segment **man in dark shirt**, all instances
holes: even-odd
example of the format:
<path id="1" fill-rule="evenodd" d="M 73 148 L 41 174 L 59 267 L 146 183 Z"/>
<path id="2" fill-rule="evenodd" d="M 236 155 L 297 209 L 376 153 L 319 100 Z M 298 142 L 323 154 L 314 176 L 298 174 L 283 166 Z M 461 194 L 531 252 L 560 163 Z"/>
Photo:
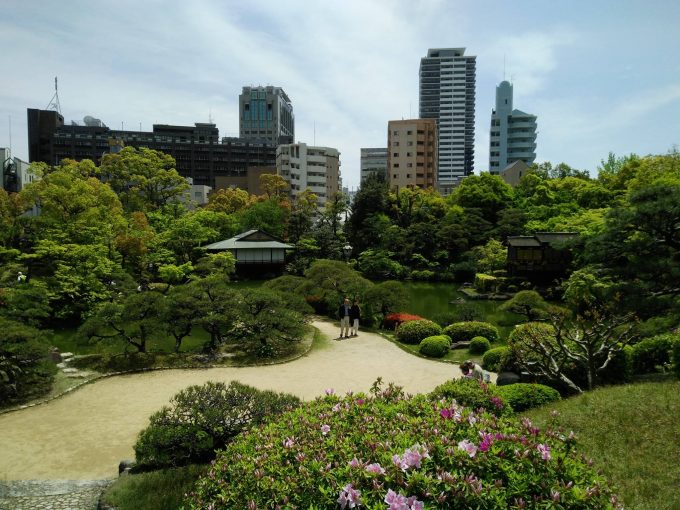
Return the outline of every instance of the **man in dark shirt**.
<path id="1" fill-rule="evenodd" d="M 350 300 L 346 296 L 343 302 L 340 306 L 338 312 L 339 317 L 340 321 L 340 339 L 349 337 L 350 320 L 351 310 Z"/>

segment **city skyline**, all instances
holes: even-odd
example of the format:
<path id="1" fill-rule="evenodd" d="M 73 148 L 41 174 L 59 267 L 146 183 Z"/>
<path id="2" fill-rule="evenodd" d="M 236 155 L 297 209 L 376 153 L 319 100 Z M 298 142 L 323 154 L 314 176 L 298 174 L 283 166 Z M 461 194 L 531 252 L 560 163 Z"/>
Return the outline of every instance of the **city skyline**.
<path id="1" fill-rule="evenodd" d="M 515 83 L 515 103 L 540 118 L 537 161 L 563 162 L 592 172 L 607 153 L 664 153 L 680 141 L 680 64 L 674 54 L 680 43 L 674 24 L 680 9 L 674 2 L 656 2 L 653 8 L 641 2 L 578 2 L 547 7 L 527 1 L 512 3 L 486 2 L 470 5 L 457 2 L 327 2 L 320 6 L 290 1 L 283 10 L 266 1 L 224 4 L 213 1 L 168 4 L 119 2 L 114 9 L 104 2 L 32 3 L 8 1 L 0 25 L 2 79 L 0 83 L 0 146 L 9 146 L 9 119 L 11 115 L 13 154 L 27 160 L 26 108 L 44 108 L 53 94 L 53 77 L 59 76 L 61 107 L 67 122 L 92 114 L 111 127 L 150 130 L 152 123 L 186 125 L 213 119 L 223 136 L 238 136 L 238 97 L 243 85 L 275 85 L 285 89 L 295 107 L 296 139 L 307 144 L 335 147 L 341 152 L 343 183 L 351 188 L 359 184 L 360 147 L 386 147 L 388 120 L 418 117 L 418 66 L 428 47 L 464 47 L 477 58 L 475 173 L 488 170 L 489 150 L 488 119 L 495 100 L 495 87 L 505 77 Z"/>

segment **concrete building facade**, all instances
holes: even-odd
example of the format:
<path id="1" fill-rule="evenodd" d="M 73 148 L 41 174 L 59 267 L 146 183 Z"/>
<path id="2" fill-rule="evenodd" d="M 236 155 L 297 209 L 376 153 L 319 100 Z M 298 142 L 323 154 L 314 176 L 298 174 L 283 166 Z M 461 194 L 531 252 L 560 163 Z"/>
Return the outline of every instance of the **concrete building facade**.
<path id="1" fill-rule="evenodd" d="M 303 143 L 280 145 L 277 149 L 276 164 L 277 172 L 290 186 L 290 197 L 294 201 L 298 194 L 309 188 L 318 198 L 318 204 L 320 208 L 342 188 L 340 173 L 340 153 L 336 148 L 309 146 Z"/>
<path id="2" fill-rule="evenodd" d="M 250 87 L 246 85 L 239 96 L 239 137 L 243 139 L 256 140 L 266 140 L 275 145 L 294 142 L 294 116 L 292 103 L 283 89 L 279 87 L 269 86 Z"/>
<path id="3" fill-rule="evenodd" d="M 219 131 L 215 124 L 197 123 L 193 126 L 182 126 L 153 124 L 153 132 L 113 130 L 103 125 L 64 125 L 63 118 L 55 112 L 47 110 L 28 109 L 29 162 L 41 161 L 51 165 L 58 165 L 62 159 L 68 158 L 76 160 L 90 159 L 99 164 L 104 153 L 115 152 L 124 146 L 145 147 L 163 152 L 175 158 L 177 171 L 182 176 L 191 178 L 194 184 L 215 187 L 215 179 L 220 176 L 235 177 L 246 177 L 250 166 L 274 166 L 276 161 L 276 145 L 266 140 L 252 140 L 224 137 L 220 140 Z"/>
<path id="4" fill-rule="evenodd" d="M 496 104 L 491 116 L 490 137 L 490 152 L 489 169 L 490 173 L 497 174 L 509 165 L 517 161 L 522 161 L 530 166 L 536 158 L 537 116 L 513 108 L 513 86 L 507 81 L 503 81 L 496 88 Z"/>
<path id="5" fill-rule="evenodd" d="M 388 181 L 390 189 L 397 190 L 404 188 L 436 188 L 438 161 L 437 123 L 435 119 L 411 119 L 409 120 L 396 120 L 388 122 Z"/>
<path id="6" fill-rule="evenodd" d="M 451 184 L 472 173 L 474 169 L 475 109 L 476 56 L 465 55 L 465 48 L 440 48 L 428 50 L 427 56 L 421 59 L 420 68 L 419 117 L 436 119 L 439 131 L 438 137 L 438 181 L 443 184 Z"/>
<path id="7" fill-rule="evenodd" d="M 19 192 L 28 184 L 37 180 L 37 176 L 30 172 L 30 163 L 27 162 L 17 157 L 12 157 L 9 149 L 0 147 L 0 188 L 10 193 Z"/>
<path id="8" fill-rule="evenodd" d="M 381 175 L 385 178 L 387 178 L 387 162 L 388 148 L 360 148 L 360 182 L 363 183 L 365 179 L 372 175 Z"/>
<path id="9" fill-rule="evenodd" d="M 215 179 L 215 190 L 221 189 L 238 188 L 242 189 L 253 195 L 263 195 L 264 191 L 261 186 L 260 177 L 265 174 L 277 175 L 277 169 L 275 165 L 269 166 L 256 166 L 248 167 L 246 175 L 232 176 L 217 176 Z"/>

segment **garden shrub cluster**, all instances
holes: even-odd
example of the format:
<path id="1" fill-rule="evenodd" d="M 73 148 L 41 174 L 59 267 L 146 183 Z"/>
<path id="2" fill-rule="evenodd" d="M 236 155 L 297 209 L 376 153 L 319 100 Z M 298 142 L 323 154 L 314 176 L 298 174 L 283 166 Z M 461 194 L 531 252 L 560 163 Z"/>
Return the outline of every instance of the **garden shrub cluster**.
<path id="1" fill-rule="evenodd" d="M 203 385 L 190 386 L 174 396 L 169 407 L 165 407 L 151 416 L 149 426 L 142 431 L 134 447 L 138 465 L 143 469 L 181 466 L 193 463 L 207 462 L 215 457 L 215 450 L 222 448 L 244 429 L 262 422 L 268 417 L 278 415 L 299 405 L 299 399 L 292 395 L 258 390 L 252 387 L 233 381 L 227 386 L 223 383 L 209 382 Z"/>
<path id="2" fill-rule="evenodd" d="M 539 384 L 518 383 L 499 387 L 498 386 L 497 391 L 504 403 L 510 406 L 514 412 L 520 412 L 547 404 L 555 402 L 561 399 L 560 393 L 555 389 L 545 385 Z"/>
<path id="3" fill-rule="evenodd" d="M 403 323 L 410 321 L 419 320 L 424 320 L 424 318 L 420 316 L 413 314 L 406 313 L 400 312 L 402 313 L 391 313 L 386 316 L 383 321 L 383 329 L 394 329 L 398 327 Z"/>
<path id="4" fill-rule="evenodd" d="M 420 353 L 426 356 L 436 358 L 440 358 L 444 356 L 449 352 L 451 341 L 449 337 L 445 335 L 438 335 L 434 336 L 425 337 L 420 343 L 419 348 Z"/>
<path id="5" fill-rule="evenodd" d="M 469 347 L 470 354 L 482 354 L 490 349 L 490 344 L 489 340 L 481 336 L 476 336 L 471 339 Z"/>
<path id="6" fill-rule="evenodd" d="M 574 435 L 560 430 L 541 431 L 528 419 L 507 419 L 463 407 L 452 400 L 432 401 L 423 396 L 408 398 L 371 397 L 359 394 L 342 397 L 331 395 L 314 401 L 262 426 L 241 435 L 221 452 L 207 475 L 201 478 L 186 500 L 187 509 L 294 509 L 354 508 L 416 510 L 441 508 L 602 509 L 621 508 L 606 481 L 576 452 Z"/>
<path id="7" fill-rule="evenodd" d="M 501 346 L 486 351 L 482 359 L 482 365 L 485 370 L 497 372 L 503 370 L 505 362 L 510 353 L 510 349 L 505 346 Z"/>
<path id="8" fill-rule="evenodd" d="M 422 319 L 420 320 L 414 320 L 402 323 L 396 331 L 396 336 L 397 340 L 403 343 L 417 345 L 425 338 L 431 336 L 439 335 L 442 333 L 442 329 L 438 324 L 426 319 Z"/>
<path id="9" fill-rule="evenodd" d="M 675 344 L 680 343 L 680 336 L 672 334 L 663 334 L 647 338 L 632 346 L 632 362 L 635 373 L 650 373 L 655 372 L 657 366 L 668 366 L 671 362 L 671 353 Z"/>
<path id="10" fill-rule="evenodd" d="M 438 386 L 430 393 L 430 397 L 434 400 L 444 399 L 449 400 L 453 399 L 460 405 L 476 410 L 483 409 L 495 415 L 500 416 L 510 414 L 511 410 L 503 401 L 495 385 L 488 385 L 484 383 L 480 383 L 474 379 L 464 378 L 447 381 Z"/>
<path id="11" fill-rule="evenodd" d="M 467 321 L 452 324 L 446 327 L 443 332 L 451 338 L 452 342 L 469 341 L 478 336 L 484 337 L 491 342 L 497 342 L 500 336 L 499 331 L 494 325 L 489 323 L 476 321 Z"/>

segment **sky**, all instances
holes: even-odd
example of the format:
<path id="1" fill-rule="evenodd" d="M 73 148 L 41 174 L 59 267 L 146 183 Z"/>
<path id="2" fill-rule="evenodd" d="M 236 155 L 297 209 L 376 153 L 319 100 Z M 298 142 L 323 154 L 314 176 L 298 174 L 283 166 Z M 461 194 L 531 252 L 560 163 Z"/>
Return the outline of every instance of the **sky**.
<path id="1" fill-rule="evenodd" d="M 418 117 L 418 64 L 429 48 L 466 47 L 466 54 L 477 56 L 475 174 L 488 169 L 490 115 L 495 101 L 495 86 L 505 78 L 514 84 L 514 107 L 538 116 L 537 161 L 563 162 L 596 175 L 598 165 L 609 154 L 664 154 L 680 142 L 680 2 L 669 0 L 446 1 L 442 0 L 190 0 L 80 1 L 3 0 L 0 16 L 0 148 L 12 145 L 14 156 L 28 159 L 26 108 L 46 108 L 54 93 L 54 77 L 58 75 L 61 110 L 67 122 L 92 115 L 114 128 L 151 130 L 154 123 L 184 125 L 214 120 L 222 136 L 238 136 L 238 96 L 244 85 L 273 85 L 283 87 L 294 104 L 296 141 L 337 148 L 341 153 L 343 184 L 351 188 L 359 185 L 360 147 L 386 147 L 388 120 Z"/>

